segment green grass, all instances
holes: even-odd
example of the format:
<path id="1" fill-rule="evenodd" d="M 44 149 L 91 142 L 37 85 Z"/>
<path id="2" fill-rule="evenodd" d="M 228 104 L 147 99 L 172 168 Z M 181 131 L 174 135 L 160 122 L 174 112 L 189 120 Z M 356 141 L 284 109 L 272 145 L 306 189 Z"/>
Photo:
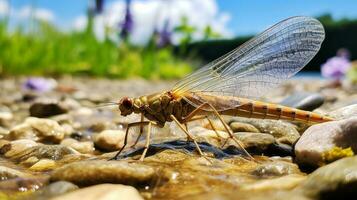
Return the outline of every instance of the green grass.
<path id="1" fill-rule="evenodd" d="M 100 43 L 90 31 L 63 33 L 51 25 L 44 23 L 38 23 L 36 33 L 29 34 L 19 28 L 15 31 L 9 32 L 5 22 L 0 23 L 0 75 L 38 75 L 59 76 L 64 74 L 79 75 L 84 75 L 113 78 L 119 78 L 142 77 L 148 79 L 157 79 L 162 78 L 166 79 L 175 78 L 179 78 L 190 72 L 192 68 L 189 62 L 178 58 L 173 55 L 171 47 L 159 49 L 152 46 L 144 47 L 135 46 L 125 43 L 118 45 L 108 40 Z"/>

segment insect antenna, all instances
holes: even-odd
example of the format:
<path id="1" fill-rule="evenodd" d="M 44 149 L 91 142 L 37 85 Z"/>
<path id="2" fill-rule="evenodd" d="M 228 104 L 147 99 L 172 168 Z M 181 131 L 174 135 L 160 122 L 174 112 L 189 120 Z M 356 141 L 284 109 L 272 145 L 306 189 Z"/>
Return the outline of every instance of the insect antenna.
<path id="1" fill-rule="evenodd" d="M 111 106 L 118 106 L 118 102 L 103 102 L 105 103 L 101 103 L 97 105 L 93 106 L 93 108 L 99 108 Z"/>

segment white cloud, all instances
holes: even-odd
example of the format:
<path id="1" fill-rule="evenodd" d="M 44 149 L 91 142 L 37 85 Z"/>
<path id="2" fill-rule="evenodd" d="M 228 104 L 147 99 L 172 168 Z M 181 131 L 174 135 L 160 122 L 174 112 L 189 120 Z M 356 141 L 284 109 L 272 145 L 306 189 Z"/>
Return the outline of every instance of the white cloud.
<path id="1" fill-rule="evenodd" d="M 3 15 L 7 15 L 9 12 L 9 7 L 8 2 L 4 0 L 0 0 L 0 16 Z"/>
<path id="2" fill-rule="evenodd" d="M 16 11 L 14 11 L 13 15 L 18 17 L 20 19 L 27 19 L 32 16 L 36 19 L 40 20 L 45 21 L 53 22 L 55 18 L 53 12 L 47 9 L 41 8 L 34 8 L 28 5 L 24 6 Z"/>
<path id="3" fill-rule="evenodd" d="M 74 20 L 74 22 L 72 26 L 75 31 L 81 31 L 85 29 L 87 25 L 87 17 L 84 15 L 82 15 L 78 17 Z"/>
<path id="4" fill-rule="evenodd" d="M 152 0 L 148 1 L 137 0 L 132 1 L 131 10 L 133 15 L 134 25 L 131 37 L 132 42 L 138 44 L 142 44 L 148 41 L 153 32 L 155 27 L 161 29 L 168 18 L 170 25 L 170 29 L 172 29 L 180 24 L 182 17 L 187 16 L 189 25 L 196 27 L 197 31 L 193 36 L 196 40 L 203 38 L 203 29 L 208 25 L 216 32 L 220 33 L 224 37 L 229 37 L 233 35 L 227 27 L 230 17 L 229 13 L 221 12 L 219 11 L 216 0 Z M 104 32 L 105 27 L 110 30 L 117 30 L 108 36 L 113 37 L 119 30 L 120 24 L 123 20 L 125 13 L 125 2 L 122 0 L 118 0 L 107 5 L 102 16 L 100 16 L 100 20 L 96 18 L 94 27 L 97 37 L 101 39 L 104 38 Z M 84 29 L 88 21 L 83 16 L 79 16 L 75 21 L 73 26 L 75 30 Z M 181 37 L 175 33 L 174 40 L 177 41 Z"/>

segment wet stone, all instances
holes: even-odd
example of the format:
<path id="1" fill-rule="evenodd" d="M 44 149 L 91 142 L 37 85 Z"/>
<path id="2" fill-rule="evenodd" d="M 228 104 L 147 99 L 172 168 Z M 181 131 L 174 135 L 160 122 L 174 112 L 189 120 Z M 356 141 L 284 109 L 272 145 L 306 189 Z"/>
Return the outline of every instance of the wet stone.
<path id="1" fill-rule="evenodd" d="M 57 181 L 61 180 L 68 181 L 74 183 L 78 185 L 90 185 L 104 183 L 119 183 L 131 185 L 141 185 L 150 182 L 154 178 L 155 174 L 155 169 L 149 166 L 140 163 L 130 163 L 126 161 L 116 161 L 96 160 L 91 161 L 82 161 L 68 164 L 61 167 L 53 171 L 51 175 L 51 181 Z"/>
<path id="2" fill-rule="evenodd" d="M 18 140 L 12 141 L 4 145 L 0 148 L 0 153 L 4 155 L 6 157 L 11 157 L 15 156 L 28 149 L 38 145 L 37 143 L 31 140 L 25 139 L 22 139 Z"/>
<path id="3" fill-rule="evenodd" d="M 253 119 L 249 119 L 237 117 L 235 117 L 228 123 L 230 124 L 237 121 L 250 124 L 257 128 L 261 133 L 267 133 L 273 135 L 276 139 L 279 142 L 291 145 L 293 144 L 299 139 L 300 135 L 298 131 L 296 130 L 295 126 L 287 122 L 282 121 L 278 120 L 269 120 Z"/>
<path id="4" fill-rule="evenodd" d="M 320 166 L 346 156 L 352 156 L 357 150 L 357 117 L 353 117 L 345 120 L 335 121 L 319 124 L 314 125 L 307 129 L 296 144 L 295 147 L 296 161 L 301 164 L 316 166 Z"/>
<path id="5" fill-rule="evenodd" d="M 318 108 L 324 103 L 325 99 L 322 95 L 318 93 L 302 92 L 298 92 L 288 97 L 280 102 L 281 105 L 283 105 L 299 109 L 303 110 L 312 111 L 317 108 Z"/>
<path id="6" fill-rule="evenodd" d="M 302 175 L 297 165 L 293 163 L 284 161 L 278 161 L 274 160 L 276 161 L 264 163 L 256 168 L 252 173 L 253 174 L 257 176 L 264 177 L 278 176 L 282 176 L 292 174 L 298 174 Z"/>
<path id="7" fill-rule="evenodd" d="M 350 199 L 357 196 L 357 156 L 345 158 L 342 159 L 322 167 L 318 169 L 308 176 L 306 180 L 299 185 L 295 190 L 300 192 L 310 198 L 317 199 Z"/>
<path id="8" fill-rule="evenodd" d="M 116 200 L 121 199 L 140 200 L 144 200 L 144 198 L 140 196 L 139 192 L 133 187 L 124 185 L 114 184 L 99 184 L 101 185 L 97 185 L 84 188 L 59 196 L 55 198 L 52 199 L 55 200 L 75 200 L 79 199 L 94 200 Z"/>
<path id="9" fill-rule="evenodd" d="M 10 127 L 11 121 L 12 121 L 14 117 L 12 113 L 11 112 L 1 111 L 0 109 L 0 128 L 1 126 L 4 127 Z"/>
<path id="10" fill-rule="evenodd" d="M 109 151 L 114 151 L 118 150 L 122 147 L 124 142 L 125 132 L 120 130 L 105 130 L 95 136 L 94 143 L 96 147 L 102 150 Z"/>
<path id="11" fill-rule="evenodd" d="M 29 169 L 33 171 L 48 171 L 55 168 L 56 166 L 56 162 L 54 160 L 48 159 L 42 159 L 38 161 L 33 165 L 29 168 Z"/>
<path id="12" fill-rule="evenodd" d="M 48 117 L 61 114 L 68 112 L 68 109 L 62 106 L 58 103 L 53 103 L 39 102 L 31 105 L 30 109 L 29 107 L 30 116 L 42 118 Z"/>
<path id="13" fill-rule="evenodd" d="M 15 178 L 7 180 L 1 181 L 0 182 L 0 190 L 3 191 L 8 191 L 10 192 L 19 191 L 23 192 L 28 191 L 35 191 L 41 188 L 48 183 L 48 178 L 46 177 L 38 177 L 26 178 L 22 178 L 18 177 L 20 178 Z"/>
<path id="14" fill-rule="evenodd" d="M 74 191 L 78 189 L 78 185 L 77 187 L 75 184 L 65 181 L 56 181 L 58 182 L 54 182 L 44 187 L 40 190 L 37 191 L 29 197 L 32 199 L 44 200 L 59 196 L 60 195 Z M 78 199 L 81 199 L 83 197 L 78 197 Z"/>
<path id="15" fill-rule="evenodd" d="M 352 104 L 354 105 L 351 105 L 344 107 L 338 109 L 330 112 L 331 113 L 328 113 L 329 116 L 335 119 L 345 119 L 353 117 L 357 117 L 357 104 Z"/>
<path id="16" fill-rule="evenodd" d="M 79 154 L 78 152 L 71 148 L 60 145 L 39 145 L 32 147 L 18 153 L 10 157 L 10 159 L 14 160 L 19 162 L 24 161 L 32 157 L 34 157 L 38 159 L 45 159 L 43 158 L 54 160 L 59 160 L 63 158 L 64 156 L 74 154 Z"/>
<path id="17" fill-rule="evenodd" d="M 250 124 L 238 122 L 234 122 L 230 123 L 230 126 L 233 132 L 244 132 L 259 133 L 259 130 L 252 125 Z"/>
<path id="18" fill-rule="evenodd" d="M 90 141 L 80 142 L 74 139 L 70 138 L 65 138 L 61 143 L 61 145 L 70 147 L 79 152 L 85 154 L 89 153 L 93 153 L 94 149 L 94 145 L 92 141 Z"/>
<path id="19" fill-rule="evenodd" d="M 30 139 L 36 141 L 56 143 L 59 143 L 64 137 L 66 133 L 64 129 L 55 121 L 48 119 L 43 119 L 31 117 L 30 117 L 25 120 L 25 122 L 19 125 L 18 125 L 11 129 L 9 134 L 6 139 L 16 140 L 17 139 Z"/>
<path id="20" fill-rule="evenodd" d="M 24 178 L 28 177 L 32 177 L 32 175 L 24 172 L 4 166 L 0 166 L 0 181 L 16 178 L 20 177 Z"/>

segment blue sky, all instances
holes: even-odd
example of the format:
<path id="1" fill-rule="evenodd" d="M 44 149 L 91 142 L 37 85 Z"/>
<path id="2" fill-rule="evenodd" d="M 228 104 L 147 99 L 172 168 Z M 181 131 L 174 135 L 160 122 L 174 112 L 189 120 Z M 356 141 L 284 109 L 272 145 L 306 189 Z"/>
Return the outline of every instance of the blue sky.
<path id="1" fill-rule="evenodd" d="M 229 30 L 233 36 L 238 35 L 254 34 L 263 30 L 269 26 L 281 20 L 291 16 L 301 15 L 316 16 L 326 13 L 330 13 L 333 17 L 338 19 L 344 17 L 353 18 L 357 18 L 357 0 L 291 0 L 212 0 L 216 5 L 219 13 L 223 13 L 229 17 L 225 28 Z M 85 14 L 88 3 L 88 0 L 63 0 L 59 1 L 47 0 L 11 0 L 11 6 L 15 9 L 19 9 L 34 2 L 37 7 L 49 10 L 55 15 L 55 23 L 64 27 L 68 27 L 79 16 Z M 106 6 L 110 5 L 116 1 L 114 0 L 106 0 Z M 139 2 L 144 0 L 135 0 Z"/>

